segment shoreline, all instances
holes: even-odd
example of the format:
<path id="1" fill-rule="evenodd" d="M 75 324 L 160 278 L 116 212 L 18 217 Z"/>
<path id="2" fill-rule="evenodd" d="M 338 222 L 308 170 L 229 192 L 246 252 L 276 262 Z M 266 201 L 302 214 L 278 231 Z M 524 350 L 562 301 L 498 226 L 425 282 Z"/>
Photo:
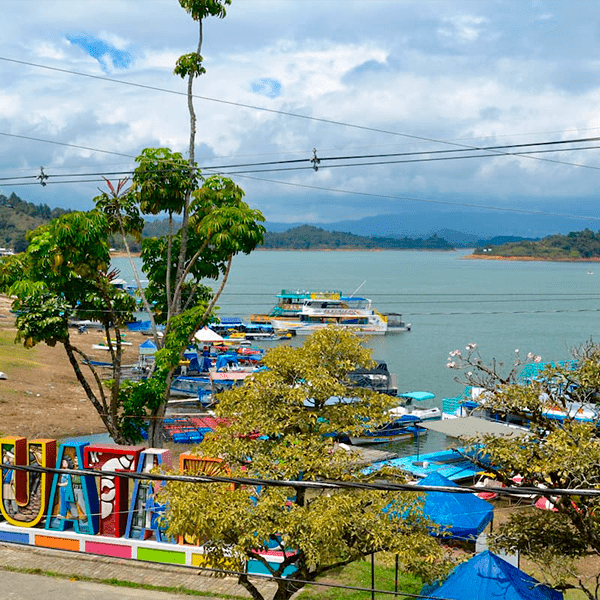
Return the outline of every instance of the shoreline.
<path id="1" fill-rule="evenodd" d="M 396 251 L 401 252 L 408 251 L 431 252 L 456 252 L 458 249 L 442 249 L 410 248 L 264 248 L 257 248 L 252 252 L 267 251 L 306 252 L 377 252 Z M 128 258 L 126 251 L 115 251 L 110 253 L 110 258 Z M 134 252 L 130 254 L 134 258 L 139 258 L 142 252 Z"/>
<path id="2" fill-rule="evenodd" d="M 510 256 L 488 255 L 480 255 L 470 254 L 462 257 L 462 259 L 485 260 L 495 260 L 518 261 L 557 262 L 570 262 L 575 263 L 579 262 L 583 263 L 590 262 L 600 262 L 600 257 L 580 258 L 550 258 L 530 256 Z"/>

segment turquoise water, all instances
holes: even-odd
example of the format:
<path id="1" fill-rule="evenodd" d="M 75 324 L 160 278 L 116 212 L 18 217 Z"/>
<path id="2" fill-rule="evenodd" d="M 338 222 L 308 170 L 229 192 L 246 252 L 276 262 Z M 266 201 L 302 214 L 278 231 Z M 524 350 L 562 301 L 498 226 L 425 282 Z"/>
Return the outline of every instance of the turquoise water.
<path id="1" fill-rule="evenodd" d="M 384 312 L 400 312 L 412 326 L 411 332 L 372 337 L 366 341 L 376 358 L 386 361 L 391 372 L 396 373 L 400 392 L 426 390 L 436 394 L 435 404 L 441 405 L 441 398 L 459 395 L 464 386 L 453 380 L 457 373 L 446 368 L 448 353 L 456 348 L 463 349 L 470 342 L 478 343 L 483 361 L 495 359 L 511 366 L 515 349 L 520 349 L 522 357 L 531 351 L 546 360 L 559 360 L 570 356 L 570 349 L 592 338 L 600 339 L 600 264 L 471 260 L 463 258 L 470 252 L 462 250 L 455 252 L 387 251 L 375 252 L 261 251 L 235 258 L 228 284 L 219 304 L 221 316 L 241 316 L 268 311 L 275 304 L 275 295 L 282 289 L 332 289 L 369 297 L 377 309 Z M 115 259 L 114 264 L 126 280 L 134 282 L 126 259 Z M 291 343 L 302 343 L 300 337 Z"/>

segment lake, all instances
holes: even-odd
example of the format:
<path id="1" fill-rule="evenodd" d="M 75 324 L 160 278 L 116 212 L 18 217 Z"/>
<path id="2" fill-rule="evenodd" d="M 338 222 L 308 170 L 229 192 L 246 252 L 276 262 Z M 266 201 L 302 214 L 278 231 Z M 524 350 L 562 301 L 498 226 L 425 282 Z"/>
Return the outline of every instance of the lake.
<path id="1" fill-rule="evenodd" d="M 478 343 L 483 361 L 495 359 L 511 366 L 516 348 L 524 356 L 531 351 L 546 361 L 568 358 L 572 348 L 599 336 L 600 312 L 600 263 L 571 263 L 533 262 L 465 259 L 470 250 L 450 252 L 408 251 L 262 251 L 235 257 L 227 285 L 219 303 L 221 316 L 246 316 L 253 313 L 269 311 L 276 302 L 275 296 L 282 289 L 330 289 L 372 298 L 374 308 L 384 312 L 398 312 L 413 326 L 410 332 L 371 337 L 365 341 L 377 359 L 385 360 L 391 372 L 397 374 L 399 391 L 430 391 L 436 395 L 436 403 L 441 406 L 441 398 L 458 396 L 465 386 L 453 380 L 457 373 L 446 368 L 448 353 L 457 348 L 462 350 L 470 342 Z M 128 282 L 134 282 L 127 259 L 114 259 L 113 264 Z M 298 337 L 292 344 L 303 343 Z"/>

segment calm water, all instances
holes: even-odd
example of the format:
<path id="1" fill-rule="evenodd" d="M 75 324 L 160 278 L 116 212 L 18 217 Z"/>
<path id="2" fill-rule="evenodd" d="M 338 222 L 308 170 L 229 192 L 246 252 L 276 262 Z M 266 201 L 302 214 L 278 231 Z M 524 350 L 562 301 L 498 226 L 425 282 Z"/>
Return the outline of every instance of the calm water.
<path id="1" fill-rule="evenodd" d="M 400 391 L 426 390 L 435 394 L 439 406 L 442 398 L 459 395 L 464 386 L 454 381 L 456 373 L 446 368 L 447 353 L 456 348 L 462 349 L 470 342 L 476 342 L 485 361 L 496 359 L 510 365 L 516 348 L 524 356 L 530 351 L 541 355 L 544 360 L 568 358 L 570 349 L 592 338 L 600 340 L 600 264 L 500 261 L 463 259 L 470 252 L 463 250 L 455 252 L 384 251 L 378 252 L 259 251 L 247 256 L 236 257 L 226 289 L 219 304 L 221 316 L 242 316 L 270 310 L 275 302 L 275 295 L 282 289 L 330 289 L 370 297 L 376 309 L 385 312 L 399 312 L 413 326 L 410 332 L 369 338 L 367 342 L 375 357 L 386 361 L 391 372 L 396 373 Z M 134 282 L 126 259 L 115 259 L 114 264 L 126 280 Z M 302 343 L 300 337 L 292 343 Z"/>

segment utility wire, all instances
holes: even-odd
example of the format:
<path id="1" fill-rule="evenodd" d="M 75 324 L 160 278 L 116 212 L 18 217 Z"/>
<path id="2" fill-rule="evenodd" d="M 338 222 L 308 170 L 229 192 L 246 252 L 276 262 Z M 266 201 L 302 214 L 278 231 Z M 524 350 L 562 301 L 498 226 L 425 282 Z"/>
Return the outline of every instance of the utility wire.
<path id="1" fill-rule="evenodd" d="M 418 198 L 407 196 L 400 196 L 385 194 L 381 194 L 334 188 L 328 188 L 324 187 L 278 180 L 261 178 L 254 176 L 241 174 L 240 177 L 251 180 L 313 190 L 368 197 L 383 198 L 395 200 L 405 200 L 422 203 L 436 204 L 490 210 L 523 214 L 529 214 L 561 217 L 578 220 L 595 220 L 600 221 L 600 217 L 577 215 L 513 208 L 500 207 L 470 203 Z"/>
<path id="2" fill-rule="evenodd" d="M 492 486 L 440 486 L 416 485 L 408 483 L 342 481 L 325 479 L 318 481 L 296 480 L 280 480 L 256 477 L 239 477 L 208 475 L 174 475 L 166 473 L 141 473 L 130 471 L 108 471 L 89 469 L 67 469 L 46 467 L 31 465 L 10 465 L 2 463 L 0 468 L 44 474 L 79 476 L 91 476 L 96 478 L 113 477 L 121 477 L 135 480 L 177 482 L 195 484 L 231 484 L 254 487 L 258 486 L 312 490 L 354 490 L 422 493 L 429 492 L 443 492 L 461 494 L 492 492 L 505 496 L 521 496 L 525 494 L 536 496 L 544 495 L 561 496 L 582 496 L 592 498 L 600 497 L 600 488 L 546 488 L 519 486 L 496 487 Z"/>
<path id="3" fill-rule="evenodd" d="M 465 156 L 446 156 L 450 154 L 458 154 L 472 151 L 468 149 L 448 149 L 446 150 L 423 151 L 377 154 L 370 154 L 343 156 L 327 156 L 319 157 L 320 162 L 333 161 L 364 160 L 378 158 L 386 158 L 437 155 L 447 155 L 441 158 L 424 158 L 416 160 L 406 161 L 367 162 L 336 166 L 356 166 L 390 164 L 396 164 L 406 162 L 428 162 L 438 160 L 452 160 L 465 158 L 492 157 L 497 154 L 484 154 Z M 600 137 L 590 137 L 564 140 L 557 140 L 498 146 L 481 147 L 481 151 L 490 151 L 498 149 L 529 148 L 533 147 L 562 145 L 567 144 L 600 141 Z M 199 171 L 206 170 L 227 169 L 307 163 L 311 162 L 311 157 L 310 158 L 296 159 L 248 163 L 204 166 L 198 166 Z M 134 169 L 117 171 L 105 171 L 90 173 L 61 173 L 59 177 L 107 176 L 122 175 L 134 175 Z M 547 150 L 534 150 L 518 153 L 506 153 L 507 157 L 528 153 L 557 152 L 596 149 L 600 146 L 588 146 L 575 148 L 563 148 Z M 26 137 L 28 139 L 41 142 L 93 150 L 92 148 L 80 146 L 39 138 Z M 3 177 L 0 181 L 7 181 L 17 179 L 37 179 L 38 175 L 25 176 Z M 157 169 L 155 173 L 169 173 L 189 170 L 189 166 L 182 169 Z M 4 132 L 0 132 L 4 136 L 21 138 L 25 137 Z M 305 169 L 315 168 L 311 165 L 306 165 Z M 264 170 L 256 172 L 269 172 Z M 319 168 L 327 168 L 323 166 Z"/>
<path id="4" fill-rule="evenodd" d="M 449 145 L 472 150 L 480 150 L 480 147 L 452 141 L 441 140 L 433 138 L 349 123 L 279 110 L 193 94 L 192 97 L 197 99 L 264 112 L 322 123 L 378 133 L 403 137 L 409 139 Z M 189 93 L 160 87 L 131 82 L 123 80 L 44 65 L 0 56 L 0 60 L 7 62 L 44 69 L 114 83 L 187 97 Z M 587 165 L 576 163 L 571 163 L 538 157 L 523 155 L 524 158 L 584 168 L 593 168 Z M 498 150 L 498 155 L 505 154 Z"/>

